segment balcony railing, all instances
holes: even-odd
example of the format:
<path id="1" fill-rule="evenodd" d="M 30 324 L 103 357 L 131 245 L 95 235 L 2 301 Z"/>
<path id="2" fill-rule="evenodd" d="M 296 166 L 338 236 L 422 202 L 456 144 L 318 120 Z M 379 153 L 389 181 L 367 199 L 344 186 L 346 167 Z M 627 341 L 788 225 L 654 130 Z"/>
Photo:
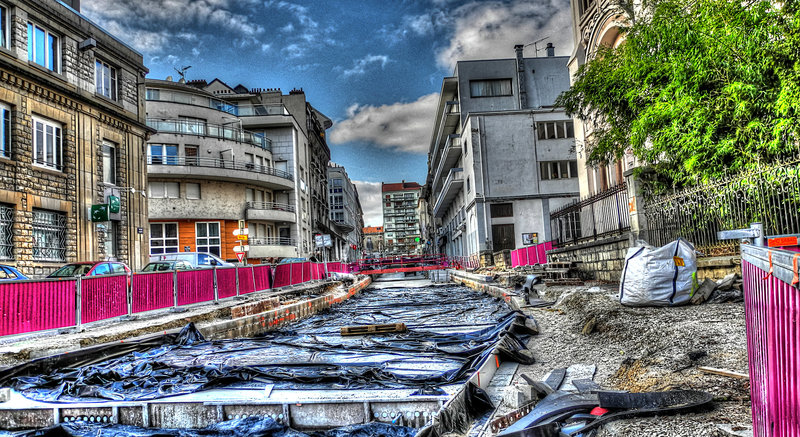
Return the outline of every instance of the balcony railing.
<path id="1" fill-rule="evenodd" d="M 212 124 L 199 121 L 189 120 L 167 119 L 159 119 L 147 118 L 147 125 L 155 129 L 160 133 L 167 133 L 208 137 L 224 139 L 252 145 L 267 150 L 271 150 L 272 146 L 271 141 L 263 135 L 243 130 L 233 126 Z"/>
<path id="2" fill-rule="evenodd" d="M 236 105 L 217 99 L 190 93 L 171 90 L 148 88 L 146 91 L 146 101 L 156 101 L 176 103 L 197 106 L 206 107 L 227 113 L 237 115 L 237 109 Z"/>
<path id="3" fill-rule="evenodd" d="M 460 135 L 456 134 L 452 134 L 448 136 L 446 141 L 440 157 L 436 171 L 434 174 L 435 182 L 442 175 L 443 171 L 449 170 L 444 168 L 447 161 L 451 161 L 451 165 L 455 164 L 455 159 L 448 159 L 448 155 L 451 149 L 455 150 L 457 148 L 460 152 L 461 146 L 461 139 Z"/>
<path id="4" fill-rule="evenodd" d="M 186 157 L 182 156 L 156 156 L 148 155 L 147 162 L 150 165 L 190 166 L 238 170 L 274 176 L 293 181 L 293 175 L 287 172 L 270 167 L 237 161 L 212 158 Z"/>
<path id="5" fill-rule="evenodd" d="M 248 245 L 259 246 L 296 246 L 297 240 L 292 238 L 278 237 L 258 237 L 254 238 L 248 238 Z"/>
<path id="6" fill-rule="evenodd" d="M 247 104 L 241 105 L 238 106 L 238 116 L 242 117 L 259 116 L 282 115 L 289 115 L 282 104 L 265 105 L 261 104 Z"/>
<path id="7" fill-rule="evenodd" d="M 295 212 L 295 208 L 293 205 L 282 203 L 253 201 L 249 201 L 245 203 L 247 209 L 270 210 L 284 211 L 289 212 Z"/>

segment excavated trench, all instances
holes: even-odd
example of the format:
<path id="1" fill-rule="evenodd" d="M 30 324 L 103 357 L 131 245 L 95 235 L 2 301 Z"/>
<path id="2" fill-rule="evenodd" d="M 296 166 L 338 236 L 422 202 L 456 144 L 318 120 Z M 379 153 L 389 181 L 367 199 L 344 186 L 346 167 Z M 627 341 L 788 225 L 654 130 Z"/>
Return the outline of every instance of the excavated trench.
<path id="1" fill-rule="evenodd" d="M 0 385 L 13 388 L 10 401 L 0 404 L 0 424 L 24 423 L 13 415 L 47 411 L 55 426 L 41 432 L 57 435 L 340 435 L 414 435 L 442 411 L 455 418 L 451 427 L 462 428 L 490 402 L 477 386 L 486 386 L 492 375 L 484 370 L 506 361 L 526 362 L 525 337 L 530 334 L 522 315 L 511 311 L 504 301 L 457 285 L 407 287 L 406 282 L 372 288 L 327 311 L 251 339 L 208 340 L 191 324 L 177 334 L 137 343 L 112 346 L 65 368 L 54 362 L 47 370 L 31 363 L 0 373 Z M 341 336 L 342 326 L 404 323 L 408 331 L 358 336 Z M 470 388 L 467 381 L 478 382 Z"/>

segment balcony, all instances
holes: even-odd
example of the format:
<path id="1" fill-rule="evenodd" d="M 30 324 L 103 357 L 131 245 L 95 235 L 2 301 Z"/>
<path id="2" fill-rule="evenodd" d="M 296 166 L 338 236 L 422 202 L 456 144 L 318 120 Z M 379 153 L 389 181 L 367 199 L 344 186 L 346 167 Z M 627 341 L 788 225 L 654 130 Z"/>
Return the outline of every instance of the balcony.
<path id="1" fill-rule="evenodd" d="M 265 238 L 250 238 L 247 243 L 250 247 L 248 257 L 255 258 L 284 257 L 297 257 L 297 244 L 296 240 L 289 238 L 267 237 Z"/>
<path id="2" fill-rule="evenodd" d="M 447 137 L 455 132 L 460 123 L 460 103 L 457 101 L 447 101 L 444 105 L 439 123 L 436 130 L 436 142 L 432 156 L 437 156 L 443 140 L 446 141 Z"/>
<path id="3" fill-rule="evenodd" d="M 217 99 L 197 94 L 172 90 L 153 88 L 147 88 L 146 93 L 146 101 L 155 101 L 197 106 L 204 107 L 235 115 L 237 114 L 237 106 L 233 104 Z"/>
<path id="4" fill-rule="evenodd" d="M 447 139 L 435 173 L 434 174 L 434 190 L 439 188 L 438 183 L 443 174 L 450 170 L 457 162 L 462 153 L 461 135 L 457 134 L 450 134 Z"/>
<path id="5" fill-rule="evenodd" d="M 261 116 L 278 115 L 290 115 L 283 105 L 284 104 L 240 104 L 238 107 L 238 116 L 243 117 Z"/>
<path id="6" fill-rule="evenodd" d="M 291 174 L 274 168 L 237 161 L 212 158 L 206 158 L 175 156 L 154 156 L 148 155 L 148 166 L 147 171 L 149 176 L 157 176 L 173 178 L 212 180 L 253 184 L 273 189 L 295 189 L 294 180 Z"/>
<path id="7" fill-rule="evenodd" d="M 147 125 L 152 128 L 157 130 L 159 134 L 170 134 L 189 135 L 223 139 L 251 145 L 259 148 L 271 151 L 272 147 L 271 140 L 260 134 L 250 132 L 232 126 L 212 124 L 198 121 L 173 119 L 159 119 L 147 118 Z"/>
<path id="8" fill-rule="evenodd" d="M 450 171 L 445 181 L 442 189 L 436 197 L 436 201 L 433 212 L 434 213 L 434 217 L 439 218 L 443 217 L 445 212 L 462 188 L 464 184 L 463 169 L 459 168 L 453 168 Z"/>
<path id="9" fill-rule="evenodd" d="M 295 222 L 296 218 L 295 207 L 292 205 L 280 203 L 268 202 L 255 202 L 251 201 L 245 203 L 245 216 L 246 220 L 254 220 L 280 222 Z"/>

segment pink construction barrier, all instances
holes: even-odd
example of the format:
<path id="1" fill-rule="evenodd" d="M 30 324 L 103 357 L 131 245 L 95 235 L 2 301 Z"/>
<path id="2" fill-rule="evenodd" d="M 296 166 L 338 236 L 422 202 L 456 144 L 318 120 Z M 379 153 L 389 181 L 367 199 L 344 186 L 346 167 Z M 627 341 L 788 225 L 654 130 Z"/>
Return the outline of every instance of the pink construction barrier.
<path id="1" fill-rule="evenodd" d="M 303 277 L 303 263 L 288 263 L 291 277 L 291 285 L 298 284 L 304 282 Z"/>
<path id="2" fill-rule="evenodd" d="M 185 305 L 199 302 L 210 301 L 214 300 L 214 286 L 213 277 L 214 273 L 212 269 L 199 269 L 195 270 L 177 271 L 177 301 L 178 305 Z"/>
<path id="3" fill-rule="evenodd" d="M 792 437 L 800 435 L 800 331 L 797 320 L 800 313 L 800 290 L 777 278 L 772 274 L 743 259 L 743 280 L 752 413 L 754 437 Z"/>
<path id="4" fill-rule="evenodd" d="M 306 282 L 311 280 L 311 276 L 312 264 L 311 262 L 305 262 L 303 263 L 302 264 L 302 278 L 301 282 Z"/>
<path id="5" fill-rule="evenodd" d="M 239 288 L 239 295 L 251 293 L 255 292 L 255 284 L 253 268 L 251 267 L 237 267 L 238 273 L 237 271 L 239 282 L 238 286 Z"/>
<path id="6" fill-rule="evenodd" d="M 262 291 L 270 289 L 271 266 L 267 265 L 258 265 L 253 267 L 255 277 L 256 289 L 258 291 Z"/>
<path id="7" fill-rule="evenodd" d="M 286 286 L 291 284 L 291 279 L 290 264 L 280 264 L 275 267 L 275 274 L 273 282 L 273 288 L 278 288 Z"/>
<path id="8" fill-rule="evenodd" d="M 81 302 L 81 323 L 87 323 L 122 316 L 128 314 L 127 295 L 127 287 L 129 278 L 127 274 L 120 275 L 107 275 L 82 278 L 80 286 Z"/>
<path id="9" fill-rule="evenodd" d="M 234 267 L 216 268 L 217 282 L 217 288 L 218 298 L 220 299 L 232 297 L 237 295 L 236 272 L 236 268 Z"/>
<path id="10" fill-rule="evenodd" d="M 552 242 L 546 242 L 518 249 L 511 251 L 511 257 L 512 267 L 540 264 L 546 264 L 547 262 L 546 251 L 553 249 L 553 245 Z"/>
<path id="11" fill-rule="evenodd" d="M 9 335 L 74 326 L 76 322 L 75 310 L 76 284 L 77 280 L 22 281 L 14 281 L 0 282 L 0 335 Z"/>
<path id="12" fill-rule="evenodd" d="M 170 307 L 174 306 L 173 272 L 158 272 L 154 273 L 135 273 L 132 275 L 131 290 L 131 301 L 132 312 L 135 313 Z"/>

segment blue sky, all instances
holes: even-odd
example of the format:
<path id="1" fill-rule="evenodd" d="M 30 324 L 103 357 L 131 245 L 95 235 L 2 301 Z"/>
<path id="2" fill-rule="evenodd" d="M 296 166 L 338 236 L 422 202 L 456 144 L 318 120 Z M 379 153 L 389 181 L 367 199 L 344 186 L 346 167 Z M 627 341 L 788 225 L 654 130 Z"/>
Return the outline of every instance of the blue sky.
<path id="1" fill-rule="evenodd" d="M 83 0 L 82 13 L 142 53 L 151 78 L 177 77 L 175 67 L 191 66 L 186 79 L 220 79 L 232 86 L 242 84 L 249 88 L 281 88 L 285 93 L 294 88 L 303 88 L 311 104 L 335 121 L 327 136 L 333 161 L 342 165 L 357 184 L 368 225 L 380 225 L 380 182 L 425 181 L 427 153 L 442 78 L 451 74 L 456 60 L 513 57 L 513 44 L 526 44 L 547 36 L 556 46 L 558 55 L 569 55 L 572 48 L 569 0 L 544 0 L 450 1 L 444 0 L 384 1 L 161 0 Z M 533 56 L 533 46 L 526 48 L 525 56 Z"/>

